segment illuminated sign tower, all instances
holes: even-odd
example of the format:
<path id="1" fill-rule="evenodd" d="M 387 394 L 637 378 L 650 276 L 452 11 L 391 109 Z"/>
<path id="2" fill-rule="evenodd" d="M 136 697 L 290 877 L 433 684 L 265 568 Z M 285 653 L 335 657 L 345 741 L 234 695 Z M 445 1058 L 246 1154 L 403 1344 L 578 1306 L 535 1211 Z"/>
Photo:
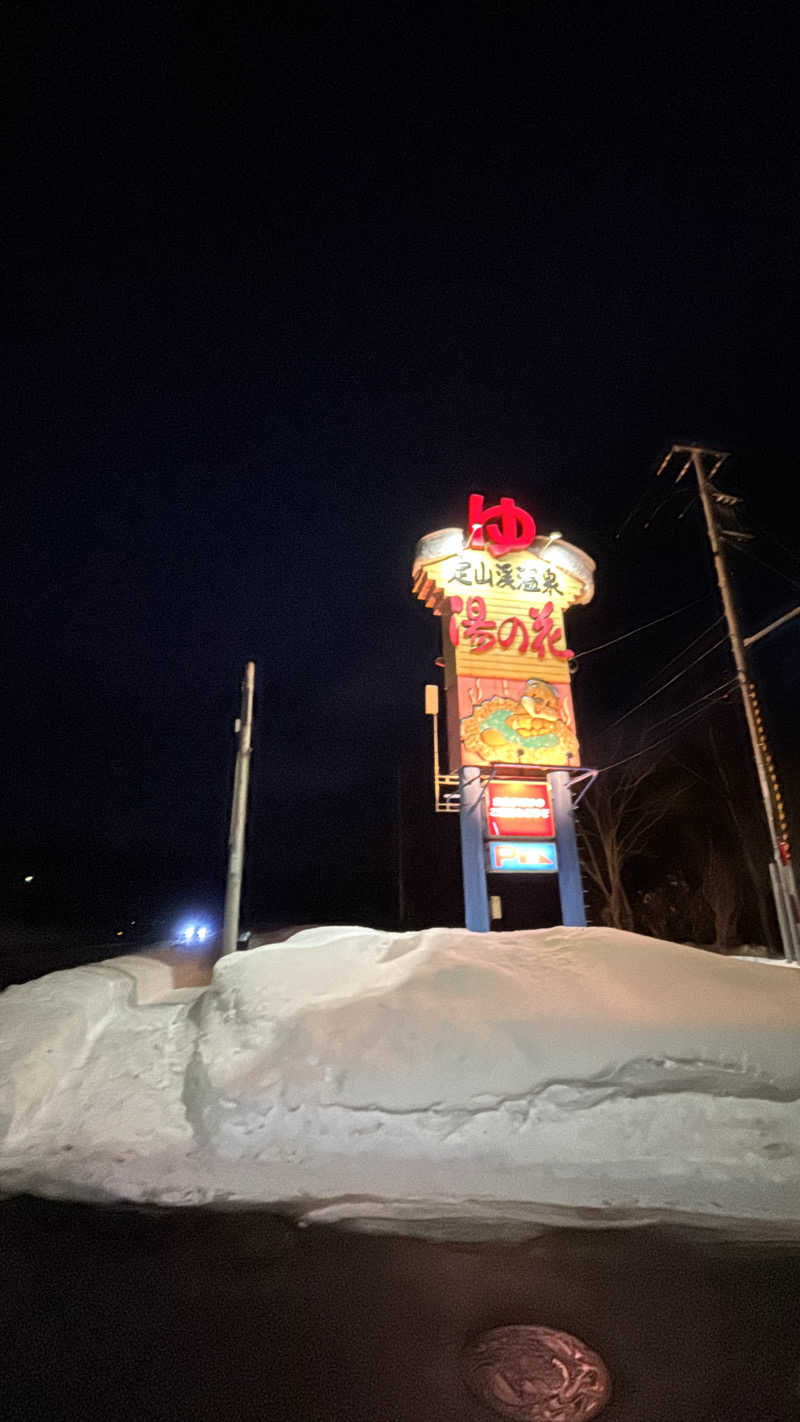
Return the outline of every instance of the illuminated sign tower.
<path id="1" fill-rule="evenodd" d="M 594 774 L 581 767 L 568 668 L 572 655 L 565 643 L 563 619 L 566 608 L 592 600 L 595 564 L 584 552 L 563 540 L 560 534 L 538 537 L 533 517 L 507 496 L 488 509 L 481 494 L 470 495 L 467 533 L 454 527 L 428 534 L 418 543 L 413 568 L 413 593 L 442 620 L 449 770 L 442 776 L 435 767 L 437 809 L 459 808 L 467 927 L 486 932 L 490 923 L 485 869 L 491 872 L 558 872 L 563 923 L 586 924 L 572 811 L 571 784 Z"/>

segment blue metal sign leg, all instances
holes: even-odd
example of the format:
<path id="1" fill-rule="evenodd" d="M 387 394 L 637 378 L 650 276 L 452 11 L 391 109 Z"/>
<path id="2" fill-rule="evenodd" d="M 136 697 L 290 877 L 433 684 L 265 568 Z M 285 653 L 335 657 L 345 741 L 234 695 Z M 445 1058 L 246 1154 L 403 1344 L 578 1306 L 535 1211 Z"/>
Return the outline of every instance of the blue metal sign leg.
<path id="1" fill-rule="evenodd" d="M 490 925 L 484 849 L 481 776 L 479 767 L 462 767 L 459 772 L 460 794 L 460 826 L 465 922 L 468 930 L 479 932 L 489 932 Z"/>
<path id="2" fill-rule="evenodd" d="M 551 791 L 558 861 L 558 874 L 563 925 L 586 927 L 586 920 L 569 774 L 565 771 L 552 771 L 548 777 Z"/>

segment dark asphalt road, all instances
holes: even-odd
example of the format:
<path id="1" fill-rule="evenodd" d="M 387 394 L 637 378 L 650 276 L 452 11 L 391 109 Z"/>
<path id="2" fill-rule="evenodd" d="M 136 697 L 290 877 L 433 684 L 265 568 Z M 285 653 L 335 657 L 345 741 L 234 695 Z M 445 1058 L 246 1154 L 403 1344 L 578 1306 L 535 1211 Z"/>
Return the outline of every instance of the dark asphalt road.
<path id="1" fill-rule="evenodd" d="M 606 1422 L 797 1422 L 800 1345 L 800 1250 L 704 1241 L 694 1234 L 652 1230 L 552 1231 L 525 1245 L 457 1245 L 339 1233 L 323 1228 L 300 1230 L 264 1211 L 226 1214 L 194 1209 L 141 1212 L 18 1198 L 0 1206 L 5 1281 L 2 1335 L 6 1348 L 2 1413 L 7 1422 L 162 1418 L 228 1422 L 491 1422 L 492 1417 L 459 1380 L 458 1357 L 465 1338 L 502 1323 L 549 1324 L 575 1334 L 599 1352 L 611 1370 L 615 1391 Z"/>

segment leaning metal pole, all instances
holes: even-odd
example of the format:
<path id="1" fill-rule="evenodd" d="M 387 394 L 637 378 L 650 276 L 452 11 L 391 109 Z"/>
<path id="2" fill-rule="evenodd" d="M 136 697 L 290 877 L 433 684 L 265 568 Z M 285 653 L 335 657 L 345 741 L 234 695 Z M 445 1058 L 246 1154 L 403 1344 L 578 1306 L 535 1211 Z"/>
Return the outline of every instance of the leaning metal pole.
<path id="1" fill-rule="evenodd" d="M 241 714 L 235 726 L 239 739 L 234 778 L 234 787 L 228 847 L 229 852 L 222 939 L 222 956 L 237 950 L 244 855 L 246 815 L 251 746 L 255 664 L 251 660 L 246 667 L 242 687 Z"/>
<path id="2" fill-rule="evenodd" d="M 718 584 L 726 618 L 737 678 L 740 690 L 772 848 L 774 868 L 770 866 L 770 876 L 784 955 L 789 962 L 800 960 L 800 937 L 794 915 L 794 907 L 787 893 L 768 777 L 751 699 L 745 653 L 715 514 L 702 461 L 703 449 L 692 447 L 684 452 L 690 453 L 696 476 L 713 556 Z"/>

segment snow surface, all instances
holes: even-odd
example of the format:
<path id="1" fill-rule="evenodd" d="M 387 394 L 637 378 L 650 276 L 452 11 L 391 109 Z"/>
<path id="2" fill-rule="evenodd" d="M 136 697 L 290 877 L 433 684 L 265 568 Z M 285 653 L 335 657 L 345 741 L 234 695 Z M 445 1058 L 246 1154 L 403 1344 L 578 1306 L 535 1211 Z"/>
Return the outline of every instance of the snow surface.
<path id="1" fill-rule="evenodd" d="M 615 930 L 565 928 L 483 935 L 448 928 L 396 935 L 355 926 L 305 929 L 287 941 L 229 956 L 217 963 L 210 988 L 170 992 L 146 959 L 120 959 L 50 975 L 0 994 L 0 1183 L 4 1189 L 91 1199 L 171 1203 L 269 1203 L 306 1220 L 340 1220 L 366 1227 L 485 1236 L 559 1222 L 609 1225 L 666 1219 L 747 1229 L 783 1237 L 800 1232 L 800 971 L 751 963 Z"/>

